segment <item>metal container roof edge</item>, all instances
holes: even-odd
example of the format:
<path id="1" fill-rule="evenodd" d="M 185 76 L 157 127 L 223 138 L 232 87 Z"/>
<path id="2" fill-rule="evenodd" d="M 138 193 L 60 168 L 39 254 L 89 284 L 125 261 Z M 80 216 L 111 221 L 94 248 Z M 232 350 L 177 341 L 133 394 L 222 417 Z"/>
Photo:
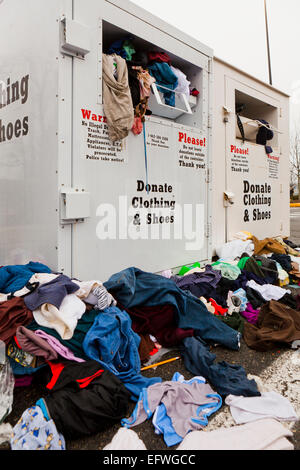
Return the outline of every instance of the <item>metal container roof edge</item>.
<path id="1" fill-rule="evenodd" d="M 272 90 L 281 94 L 286 97 L 290 98 L 290 94 L 287 93 L 287 92 L 276 87 L 263 80 L 256 77 L 248 72 L 245 71 L 241 69 L 237 66 L 235 66 L 222 59 L 218 57 L 214 56 L 213 59 L 214 62 L 218 62 L 223 64 L 240 73 L 248 77 L 265 86 L 266 86 Z"/>
<path id="2" fill-rule="evenodd" d="M 143 21 L 148 22 L 158 29 L 166 32 L 171 36 L 184 43 L 189 47 L 193 48 L 214 59 L 213 60 L 224 64 L 250 78 L 287 97 L 291 97 L 289 93 L 270 84 L 263 80 L 258 78 L 250 73 L 243 70 L 238 67 L 227 62 L 219 57 L 215 56 L 212 48 L 199 41 L 195 38 L 185 33 L 179 29 L 162 20 L 157 16 L 140 7 L 129 0 L 105 0 L 106 2 L 114 5 L 121 9 L 122 9 L 129 13 L 142 19 Z"/>
<path id="3" fill-rule="evenodd" d="M 157 16 L 140 7 L 129 0 L 105 0 L 106 2 L 111 4 L 144 21 L 150 24 L 154 27 L 165 32 L 179 41 L 194 49 L 211 58 L 213 57 L 213 49 L 177 28 L 166 22 L 162 20 Z"/>

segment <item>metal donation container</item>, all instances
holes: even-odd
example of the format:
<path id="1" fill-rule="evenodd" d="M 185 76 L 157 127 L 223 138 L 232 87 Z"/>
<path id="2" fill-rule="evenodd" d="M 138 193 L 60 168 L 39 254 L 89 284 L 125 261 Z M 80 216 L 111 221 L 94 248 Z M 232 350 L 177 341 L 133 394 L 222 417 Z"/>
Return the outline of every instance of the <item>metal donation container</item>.
<path id="1" fill-rule="evenodd" d="M 216 248 L 234 237 L 237 232 L 245 230 L 260 238 L 289 235 L 289 183 L 288 96 L 272 87 L 215 58 L 211 49 L 126 0 L 53 0 L 45 2 L 38 0 L 5 0 L 0 3 L 0 38 L 2 46 L 0 56 L 0 259 L 2 265 L 27 263 L 31 260 L 43 262 L 56 271 L 82 279 L 103 279 L 131 265 L 152 273 L 170 269 L 176 272 L 181 265 L 210 262 Z M 135 51 L 144 54 L 163 52 L 169 56 L 170 62 L 189 82 L 189 92 L 173 90 L 174 103 L 169 104 L 163 84 L 153 83 L 148 103 L 148 112 L 139 134 L 130 130 L 124 138 L 115 142 L 110 139 L 103 92 L 103 59 L 114 43 L 122 39 L 131 40 Z M 118 103 L 112 112 L 118 113 Z"/>
<path id="2" fill-rule="evenodd" d="M 38 0 L 3 0 L 0 5 L 0 172 L 1 187 L 0 208 L 0 257 L 2 265 L 27 263 L 31 260 L 43 262 L 54 270 L 82 279 L 102 279 L 131 265 L 153 272 L 201 261 L 205 262 L 211 258 L 211 158 L 212 76 L 211 72 L 212 50 L 126 0 L 53 0 L 45 2 Z M 163 97 L 163 89 L 154 84 L 149 101 L 150 115 L 146 116 L 141 134 L 130 133 L 124 139 L 113 143 L 108 137 L 108 126 L 103 104 L 103 56 L 113 42 L 123 37 L 131 37 L 136 52 L 163 51 L 169 55 L 173 66 L 181 71 L 199 93 L 197 97 L 176 91 L 175 106 L 167 105 Z"/>
<path id="3" fill-rule="evenodd" d="M 214 83 L 213 90 L 213 136 L 212 141 L 213 181 L 212 242 L 214 249 L 227 241 L 232 240 L 237 232 L 246 231 L 261 239 L 269 237 L 285 237 L 290 235 L 289 193 L 289 95 L 214 57 L 213 66 Z"/>

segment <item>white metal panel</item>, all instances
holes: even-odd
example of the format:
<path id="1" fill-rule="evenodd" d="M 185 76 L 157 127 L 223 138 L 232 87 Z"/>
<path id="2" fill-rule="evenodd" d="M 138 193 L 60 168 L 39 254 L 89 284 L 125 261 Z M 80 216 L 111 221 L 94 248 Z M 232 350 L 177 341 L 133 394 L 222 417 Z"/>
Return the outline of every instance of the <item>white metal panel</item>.
<path id="1" fill-rule="evenodd" d="M 213 64 L 213 121 L 212 178 L 213 192 L 212 245 L 213 251 L 231 238 L 238 230 L 250 230 L 255 236 L 289 236 L 290 231 L 289 210 L 289 100 L 286 94 L 214 57 Z M 279 163 L 271 158 L 267 158 L 263 147 L 247 142 L 243 146 L 249 149 L 249 155 L 241 158 L 248 161 L 250 172 L 249 181 L 261 183 L 271 181 L 272 191 L 272 220 L 254 221 L 245 223 L 244 218 L 244 211 L 250 208 L 243 205 L 243 174 L 231 170 L 232 157 L 231 144 L 242 149 L 241 140 L 236 138 L 235 94 L 235 90 L 268 104 L 278 107 L 277 120 L 277 127 L 282 133 L 277 140 L 269 142 L 274 151 L 272 156 L 279 157 Z M 231 191 L 235 194 L 234 205 L 224 208 L 223 197 L 226 190 Z M 250 206 L 251 215 L 255 206 Z"/>
<path id="2" fill-rule="evenodd" d="M 58 20 L 60 0 L 55 0 L 47 3 L 46 9 L 44 2 L 29 0 L 25 2 L 11 0 L 0 3 L 0 79 L 6 92 L 13 89 L 7 85 L 19 84 L 19 90 L 15 89 L 15 98 L 20 97 L 1 109 L 0 114 L 1 125 L 7 140 L 0 143 L 0 212 L 1 216 L 0 233 L 0 256 L 2 264 L 26 263 L 31 260 L 38 260 L 56 268 L 57 264 L 57 226 L 58 220 L 57 169 L 58 97 Z M 10 139 L 10 128 L 14 125 L 14 135 Z"/>
<path id="3" fill-rule="evenodd" d="M 231 240 L 236 232 L 243 230 L 247 230 L 260 239 L 267 237 L 282 236 L 288 234 L 290 226 L 286 223 L 288 216 L 288 187 L 289 183 L 286 169 L 288 165 L 288 155 L 285 150 L 282 154 L 282 140 L 285 136 L 285 127 L 280 116 L 281 101 L 279 95 L 275 96 L 268 88 L 262 90 L 252 84 L 226 76 L 225 86 L 226 90 L 226 107 L 233 111 L 229 116 L 229 121 L 226 125 L 226 139 L 225 143 L 226 163 L 226 175 L 225 190 L 234 193 L 233 204 L 226 208 L 227 224 L 227 240 Z M 278 127 L 281 132 L 274 138 L 275 146 L 271 140 L 268 144 L 273 148 L 272 154 L 267 155 L 264 146 L 247 141 L 243 142 L 236 137 L 235 94 L 236 90 L 245 93 L 249 96 L 257 99 L 277 109 Z"/>
<path id="4" fill-rule="evenodd" d="M 58 57 L 59 70 L 58 93 L 58 126 L 57 130 L 58 160 L 57 171 L 58 177 L 57 186 L 57 220 L 58 234 L 57 253 L 58 257 L 57 266 L 57 270 L 71 276 L 72 274 L 72 225 L 59 223 L 61 219 L 59 209 L 61 193 L 64 189 L 72 186 L 72 163 L 73 139 L 73 58 L 59 52 Z M 73 0 L 62 0 L 59 5 L 57 22 L 59 23 L 62 17 L 73 18 Z M 59 36 L 56 41 L 60 39 Z"/>
<path id="5" fill-rule="evenodd" d="M 104 128 L 100 91 L 102 65 L 101 60 L 102 19 L 118 26 L 179 56 L 201 68 L 208 69 L 208 59 L 198 51 L 189 48 L 163 32 L 108 3 L 91 0 L 89 10 L 79 1 L 74 2 L 74 19 L 90 27 L 92 35 L 92 49 L 83 61 L 74 61 L 74 137 L 73 160 L 73 188 L 91 193 L 91 217 L 73 225 L 73 275 L 82 278 L 89 276 L 107 277 L 114 272 L 134 264 L 143 269 L 156 272 L 194 262 L 208 259 L 208 237 L 207 198 L 208 192 L 207 173 L 209 162 L 209 139 L 208 120 L 201 120 L 201 128 L 188 127 L 162 119 L 146 118 L 146 129 L 148 174 L 145 167 L 145 150 L 143 134 L 136 136 L 131 132 L 120 150 L 106 148 L 106 155 L 111 150 L 116 157 L 105 159 L 101 152 L 97 155 L 86 146 L 88 132 L 92 133 L 93 116 L 100 134 Z M 153 232 L 147 240 L 145 233 L 150 227 L 146 220 L 155 220 L 155 210 L 142 213 L 141 208 L 135 206 L 137 197 L 142 197 L 143 201 L 149 201 L 153 195 L 137 189 L 147 182 L 168 189 L 157 195 L 164 200 L 174 200 L 178 209 L 188 204 L 193 212 L 185 225 L 179 227 L 187 233 L 176 239 L 174 233 L 175 223 L 170 222 L 172 213 L 165 210 L 163 222 L 156 225 L 166 231 L 158 236 L 152 223 Z M 115 225 L 105 225 L 111 210 L 115 217 Z M 138 213 L 142 224 L 138 227 L 132 223 Z M 90 118 L 85 121 L 82 110 L 91 111 Z M 184 149 L 190 165 L 182 164 Z M 204 97 L 208 102 L 208 73 Z M 179 143 L 179 131 L 184 136 Z M 158 146 L 161 141 L 167 145 Z M 124 219 L 129 210 L 129 218 Z M 171 228 L 171 240 L 168 232 Z M 179 214 L 174 220 L 179 221 Z"/>

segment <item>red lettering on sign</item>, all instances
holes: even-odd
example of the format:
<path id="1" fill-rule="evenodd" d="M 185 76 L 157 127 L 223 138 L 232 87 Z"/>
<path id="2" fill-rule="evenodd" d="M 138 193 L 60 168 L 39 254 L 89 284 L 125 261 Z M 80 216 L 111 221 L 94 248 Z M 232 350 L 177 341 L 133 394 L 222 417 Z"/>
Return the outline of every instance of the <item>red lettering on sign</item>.
<path id="1" fill-rule="evenodd" d="M 231 145 L 230 148 L 231 153 L 235 153 L 243 155 L 249 155 L 249 148 L 247 148 L 243 149 L 235 146 L 236 145 Z"/>
<path id="2" fill-rule="evenodd" d="M 102 115 L 100 115 L 92 114 L 91 110 L 81 109 L 83 118 L 84 119 L 90 120 L 91 119 L 94 121 L 106 123 L 107 121 L 106 117 Z"/>
<path id="3" fill-rule="evenodd" d="M 178 135 L 179 139 L 178 138 L 179 142 L 183 142 L 185 143 L 199 146 L 204 147 L 206 146 L 206 138 L 201 139 L 188 136 L 187 135 L 186 133 L 181 132 L 180 131 Z"/>

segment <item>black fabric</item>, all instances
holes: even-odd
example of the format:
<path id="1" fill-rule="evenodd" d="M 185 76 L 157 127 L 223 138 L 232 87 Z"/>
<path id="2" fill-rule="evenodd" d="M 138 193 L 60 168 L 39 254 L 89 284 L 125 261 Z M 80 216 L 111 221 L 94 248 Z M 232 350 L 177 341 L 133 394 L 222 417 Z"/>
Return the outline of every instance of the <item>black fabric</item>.
<path id="1" fill-rule="evenodd" d="M 299 245 L 297 245 L 293 242 L 289 240 L 285 239 L 284 242 L 285 243 L 289 246 L 294 249 L 299 247 Z"/>
<path id="2" fill-rule="evenodd" d="M 282 297 L 282 298 L 278 300 L 278 302 L 288 306 L 293 309 L 298 311 L 298 307 L 297 298 L 291 294 L 287 293 Z"/>
<path id="3" fill-rule="evenodd" d="M 287 273 L 288 273 L 293 270 L 292 264 L 291 263 L 291 259 L 289 255 L 281 254 L 272 254 L 271 259 L 278 262 Z"/>
<path id="4" fill-rule="evenodd" d="M 137 51 L 133 56 L 131 61 L 128 61 L 128 63 L 132 66 L 140 66 L 144 68 L 142 69 L 146 69 L 148 64 L 148 57 L 146 53 L 145 52 L 141 52 Z"/>
<path id="5" fill-rule="evenodd" d="M 249 302 L 254 307 L 252 308 L 256 309 L 260 308 L 264 303 L 265 305 L 266 301 L 261 295 L 259 292 L 249 287 L 246 287 L 246 296 Z"/>
<path id="6" fill-rule="evenodd" d="M 257 144 L 266 145 L 267 141 L 271 140 L 272 139 L 274 135 L 272 130 L 265 126 L 269 126 L 269 123 L 266 121 L 262 119 L 258 120 L 264 125 L 259 127 L 256 138 L 256 142 Z"/>
<path id="7" fill-rule="evenodd" d="M 251 272 L 261 278 L 264 278 L 264 273 L 261 268 L 253 257 L 249 257 L 249 258 L 246 262 L 243 270 L 246 271 Z"/>
<path id="8" fill-rule="evenodd" d="M 272 139 L 274 135 L 273 131 L 269 128 L 269 123 L 266 121 L 262 119 L 258 120 L 263 124 L 266 124 L 264 125 L 259 127 L 259 129 L 256 138 L 256 144 L 260 144 L 265 146 L 266 153 L 269 154 L 273 152 L 273 148 L 268 145 L 267 146 L 267 141 L 271 140 Z"/>
<path id="9" fill-rule="evenodd" d="M 259 285 L 270 284 L 270 276 L 262 278 L 249 271 L 242 270 L 240 276 L 235 280 L 230 280 L 222 277 L 217 286 L 216 291 L 217 295 L 220 300 L 216 303 L 226 308 L 227 306 L 226 299 L 227 301 L 228 292 L 230 291 L 234 292 L 240 288 L 244 289 L 246 292 L 248 281 L 253 280 Z M 216 300 L 212 295 L 211 297 Z"/>
<path id="10" fill-rule="evenodd" d="M 186 369 L 196 376 L 203 376 L 223 398 L 230 394 L 241 396 L 260 396 L 255 379 L 249 380 L 243 367 L 238 365 L 230 364 L 224 361 L 219 362 L 214 364 L 217 355 L 211 353 L 207 344 L 201 340 L 198 336 L 184 339 L 180 349 Z"/>
<path id="11" fill-rule="evenodd" d="M 141 99 L 140 94 L 140 85 L 139 81 L 137 77 L 137 70 L 132 69 L 132 63 L 133 62 L 129 61 L 125 63 L 127 63 L 128 73 L 128 78 L 129 86 L 131 93 L 133 104 L 133 108 L 135 108 L 139 104 Z"/>
<path id="12" fill-rule="evenodd" d="M 83 373 L 87 377 L 94 374 L 95 368 L 99 368 L 97 361 L 88 361 L 84 363 L 76 363 L 69 360 L 64 369 L 60 375 L 60 380 L 50 394 L 44 398 L 51 418 L 53 419 L 59 432 L 63 434 L 67 439 L 74 439 L 84 436 L 88 436 L 107 429 L 114 424 L 119 422 L 127 413 L 129 405 L 130 394 L 121 381 L 113 374 L 106 369 L 100 376 L 94 378 L 89 385 L 84 388 L 80 388 L 77 379 L 79 378 L 76 372 L 77 367 L 80 372 L 81 377 Z"/>
<path id="13" fill-rule="evenodd" d="M 46 387 L 52 391 L 52 392 L 60 390 L 64 388 L 73 382 L 76 387 L 76 382 L 84 380 L 88 377 L 90 377 L 99 372 L 103 372 L 103 368 L 97 361 L 93 360 L 89 360 L 84 362 L 80 362 L 68 360 L 60 358 L 60 359 L 53 361 L 48 362 L 50 368 L 48 368 L 48 379 L 49 383 Z M 52 367 L 58 366 L 64 367 L 58 375 L 57 371 L 54 375 Z M 51 381 L 51 386 L 49 385 Z"/>
<path id="14" fill-rule="evenodd" d="M 265 279 L 268 279 L 269 283 L 272 284 L 277 283 L 278 279 L 278 272 L 277 268 L 276 263 L 275 261 L 263 256 L 256 255 L 252 257 L 257 261 L 261 261 L 261 265 L 260 268 L 263 273 Z"/>
<path id="15" fill-rule="evenodd" d="M 237 116 L 237 122 L 241 135 L 243 142 L 245 141 L 245 135 L 243 125 L 240 118 L 239 114 L 235 115 Z"/>

